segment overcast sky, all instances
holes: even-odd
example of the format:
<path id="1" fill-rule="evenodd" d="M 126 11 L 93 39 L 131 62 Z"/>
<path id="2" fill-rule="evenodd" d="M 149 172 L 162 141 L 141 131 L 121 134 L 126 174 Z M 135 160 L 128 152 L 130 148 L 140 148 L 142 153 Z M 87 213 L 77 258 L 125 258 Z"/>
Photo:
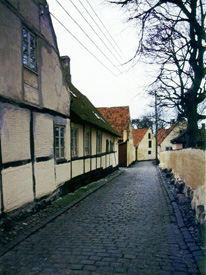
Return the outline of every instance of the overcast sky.
<path id="1" fill-rule="evenodd" d="M 139 62 L 132 69 L 132 63 L 125 65 L 120 65 L 126 62 L 134 56 L 137 45 L 137 31 L 133 23 L 127 23 L 126 20 L 128 16 L 125 12 L 115 5 L 104 4 L 107 1 L 99 0 L 48 0 L 49 8 L 50 12 L 61 22 L 61 24 L 51 16 L 57 38 L 58 45 L 61 56 L 68 55 L 71 60 L 71 67 L 72 83 L 97 107 L 104 107 L 121 106 L 130 105 L 130 110 L 131 118 L 137 118 L 143 115 L 147 112 L 147 104 L 151 101 L 145 91 L 145 86 L 147 86 L 151 80 L 152 72 L 151 67 L 145 65 Z M 89 26 L 81 14 L 84 16 L 91 26 Z M 96 13 L 102 22 L 96 17 Z M 95 20 L 93 21 L 90 16 Z"/>

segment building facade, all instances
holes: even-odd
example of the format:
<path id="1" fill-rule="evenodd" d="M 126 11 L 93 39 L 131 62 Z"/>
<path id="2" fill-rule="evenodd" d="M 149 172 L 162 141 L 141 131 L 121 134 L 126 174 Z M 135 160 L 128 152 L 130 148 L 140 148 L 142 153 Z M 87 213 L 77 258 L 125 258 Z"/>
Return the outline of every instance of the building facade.
<path id="1" fill-rule="evenodd" d="M 137 161 L 148 160 L 154 160 L 156 156 L 155 157 L 156 140 L 150 128 L 146 128 L 144 129 L 133 129 L 133 137 L 134 145 L 136 149 L 136 159 Z"/>
<path id="2" fill-rule="evenodd" d="M 75 107 L 71 110 L 70 100 L 72 94 L 68 82 L 68 77 L 65 73 L 65 60 L 60 58 L 55 35 L 46 0 L 2 0 L 0 4 L 0 127 L 0 215 L 27 206 L 33 205 L 40 200 L 44 199 L 60 190 L 69 190 L 68 186 L 73 184 L 76 178 L 75 185 L 79 184 L 78 178 L 93 171 L 102 171 L 98 175 L 103 175 L 102 170 L 113 167 L 118 167 L 117 138 L 118 134 L 106 123 L 102 121 L 103 125 L 89 123 L 75 114 Z M 100 114 L 93 111 L 93 116 L 101 122 Z"/>
<path id="3" fill-rule="evenodd" d="M 118 141 L 119 145 L 119 165 L 124 167 L 128 167 L 130 165 L 136 160 L 135 153 L 136 151 L 133 143 L 133 139 L 132 126 L 130 118 L 129 106 L 123 106 L 121 107 L 109 107 L 111 108 L 105 107 L 97 108 L 105 119 L 109 122 L 113 129 L 114 129 L 118 132 L 120 136 Z"/>

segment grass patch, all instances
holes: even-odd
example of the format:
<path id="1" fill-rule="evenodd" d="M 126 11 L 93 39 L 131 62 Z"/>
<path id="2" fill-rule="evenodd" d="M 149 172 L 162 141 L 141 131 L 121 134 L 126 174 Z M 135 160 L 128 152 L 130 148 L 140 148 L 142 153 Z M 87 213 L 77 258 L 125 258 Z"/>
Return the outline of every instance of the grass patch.
<path id="1" fill-rule="evenodd" d="M 79 198 L 84 194 L 90 190 L 95 187 L 96 183 L 93 183 L 89 184 L 76 190 L 75 192 L 71 193 L 70 193 L 59 199 L 53 202 L 53 205 L 61 207 L 65 207 L 66 206 L 72 202 Z"/>

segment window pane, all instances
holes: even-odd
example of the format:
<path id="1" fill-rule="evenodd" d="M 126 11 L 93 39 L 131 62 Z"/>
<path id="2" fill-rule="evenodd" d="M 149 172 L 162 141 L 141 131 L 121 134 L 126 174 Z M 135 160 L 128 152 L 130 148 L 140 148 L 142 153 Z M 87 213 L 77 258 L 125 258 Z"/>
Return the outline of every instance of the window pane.
<path id="1" fill-rule="evenodd" d="M 24 41 L 28 41 L 28 33 L 26 29 L 23 29 L 23 39 Z"/>
<path id="2" fill-rule="evenodd" d="M 59 158 L 59 150 L 58 146 L 55 150 L 55 154 L 56 158 Z"/>
<path id="3" fill-rule="evenodd" d="M 61 156 L 63 159 L 64 155 L 64 148 L 61 148 Z"/>
<path id="4" fill-rule="evenodd" d="M 61 137 L 64 137 L 64 128 L 62 126 L 60 129 Z"/>

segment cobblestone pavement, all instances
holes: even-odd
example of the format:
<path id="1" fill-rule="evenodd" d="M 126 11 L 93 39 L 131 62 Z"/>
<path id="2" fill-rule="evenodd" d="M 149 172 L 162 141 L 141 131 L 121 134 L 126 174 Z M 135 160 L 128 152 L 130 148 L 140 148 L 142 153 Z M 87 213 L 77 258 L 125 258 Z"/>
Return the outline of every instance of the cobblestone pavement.
<path id="1" fill-rule="evenodd" d="M 150 162 L 138 163 L 127 169 L 122 174 L 75 206 L 64 213 L 9 251 L 0 258 L 0 274 L 101 274 L 160 274 L 164 275 L 171 274 L 204 274 L 204 259 L 201 251 L 193 241 L 190 235 L 185 231 L 184 224 L 180 224 L 180 217 L 177 223 L 171 204 L 159 178 L 157 168 Z"/>

